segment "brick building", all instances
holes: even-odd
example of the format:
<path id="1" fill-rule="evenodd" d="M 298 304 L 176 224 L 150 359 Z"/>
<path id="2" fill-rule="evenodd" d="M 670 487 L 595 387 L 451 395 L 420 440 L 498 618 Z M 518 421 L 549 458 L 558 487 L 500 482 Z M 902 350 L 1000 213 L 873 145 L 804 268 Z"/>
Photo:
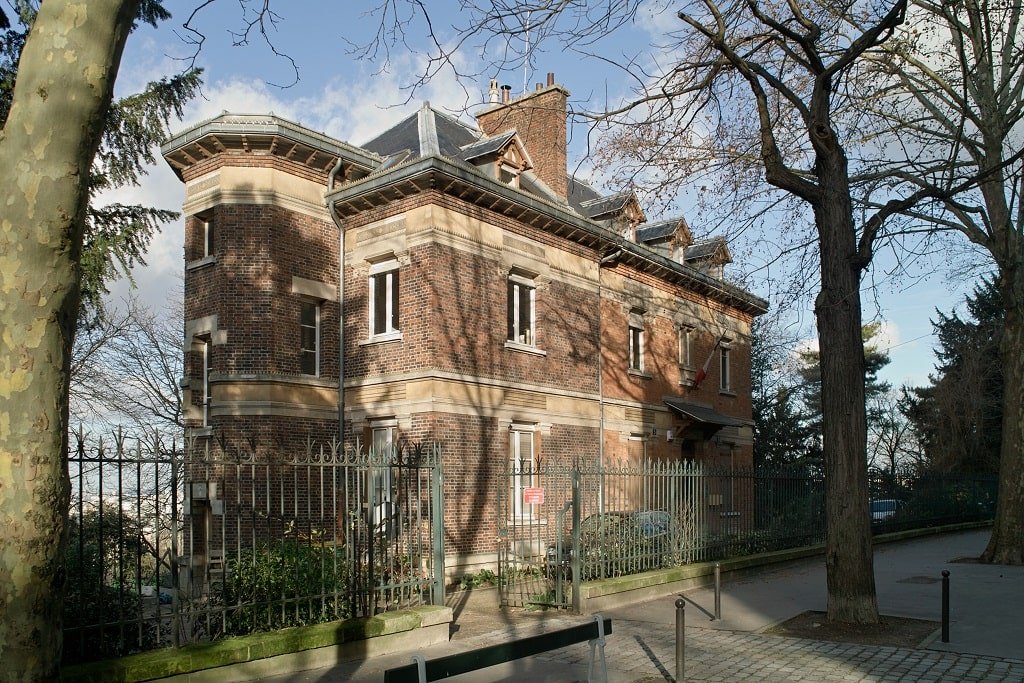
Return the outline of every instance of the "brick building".
<path id="1" fill-rule="evenodd" d="M 516 100 L 492 81 L 489 105 L 478 113 L 475 129 L 428 106 L 358 148 L 277 117 L 222 115 L 183 132 L 163 145 L 163 155 L 185 184 L 185 252 L 186 418 L 195 435 L 264 450 L 304 448 L 308 438 L 324 443 L 342 431 L 345 441 L 374 444 L 440 441 L 446 468 L 446 549 L 464 558 L 492 551 L 498 507 L 489 503 L 510 480 L 499 475 L 525 461 L 684 459 L 740 466 L 751 464 L 750 323 L 767 308 L 764 301 L 721 279 L 730 255 L 724 240 L 694 242 L 683 218 L 648 223 L 632 192 L 604 196 L 566 174 L 566 89 L 549 81 Z"/>

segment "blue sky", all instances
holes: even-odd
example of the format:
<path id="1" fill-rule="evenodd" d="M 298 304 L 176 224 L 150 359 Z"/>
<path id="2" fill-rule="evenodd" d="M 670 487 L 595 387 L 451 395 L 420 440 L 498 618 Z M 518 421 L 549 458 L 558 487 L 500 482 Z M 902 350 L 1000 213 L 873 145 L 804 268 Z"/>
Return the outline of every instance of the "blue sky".
<path id="1" fill-rule="evenodd" d="M 274 3 L 282 18 L 272 30 L 276 48 L 296 61 L 299 80 L 285 89 L 272 84 L 290 84 L 296 76 L 289 61 L 276 55 L 254 34 L 248 46 L 233 46 L 231 31 L 243 27 L 238 2 L 220 0 L 201 12 L 195 23 L 207 37 L 196 63 L 205 70 L 203 96 L 189 104 L 183 121 L 171 125 L 174 132 L 225 111 L 237 113 L 274 113 L 343 140 L 360 144 L 418 108 L 423 101 L 467 118 L 484 99 L 488 78 L 494 76 L 517 92 L 543 81 L 550 70 L 571 93 L 570 107 L 578 111 L 599 110 L 627 95 L 627 84 L 611 66 L 597 59 L 586 59 L 556 46 L 533 46 L 533 70 L 522 68 L 501 73 L 487 73 L 479 40 L 471 39 L 456 57 L 456 67 L 464 73 L 484 73 L 461 82 L 447 69 L 412 95 L 407 87 L 425 66 L 424 54 L 394 49 L 387 64 L 381 59 L 358 59 L 349 43 L 368 43 L 379 24 L 367 11 L 375 3 L 308 1 Z M 934 363 L 930 321 L 937 307 L 945 312 L 960 304 L 974 282 L 973 276 L 949 276 L 942 261 L 922 266 L 911 284 L 895 281 L 884 274 L 892 258 L 880 253 L 873 274 L 875 293 L 865 291 L 864 320 L 880 319 L 892 361 L 882 377 L 894 384 L 923 384 Z M 165 4 L 175 17 L 156 29 L 142 28 L 130 37 L 116 87 L 119 95 L 137 91 L 148 81 L 182 70 L 193 48 L 182 40 L 182 25 L 199 0 L 168 0 Z M 148 265 L 133 272 L 140 298 L 150 306 L 161 307 L 168 293 L 180 289 L 182 273 L 182 225 L 170 225 L 155 239 L 147 257 Z M 674 15 L 664 0 L 657 0 L 638 21 L 589 48 L 607 58 L 649 54 L 652 37 L 674 26 Z M 165 164 L 159 164 L 140 187 L 119 190 L 110 199 L 142 202 L 165 208 L 180 209 L 184 188 Z M 459 21 L 450 0 L 428 2 L 440 38 L 448 44 L 461 36 L 447 27 Z M 585 179 L 589 169 L 585 156 L 588 127 L 578 122 L 571 128 L 570 165 L 578 164 Z M 806 337 L 814 338 L 810 309 L 787 311 L 793 319 L 802 321 Z M 411 47 L 421 48 L 424 37 L 420 25 L 411 25 L 406 37 Z M 112 288 L 114 299 L 127 295 L 128 285 L 122 281 Z M 501 58 L 492 44 L 490 58 Z"/>

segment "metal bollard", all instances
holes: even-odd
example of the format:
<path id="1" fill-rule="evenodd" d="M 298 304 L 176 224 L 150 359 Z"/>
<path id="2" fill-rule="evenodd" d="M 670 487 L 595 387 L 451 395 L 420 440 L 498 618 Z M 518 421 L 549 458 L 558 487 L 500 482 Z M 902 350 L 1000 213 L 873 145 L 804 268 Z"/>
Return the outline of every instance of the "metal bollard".
<path id="1" fill-rule="evenodd" d="M 685 601 L 681 596 L 675 601 L 676 613 L 676 666 L 675 679 L 676 683 L 680 683 L 684 680 L 685 658 L 685 637 L 684 633 L 685 623 Z"/>
<path id="2" fill-rule="evenodd" d="M 715 593 L 714 598 L 714 608 L 715 620 L 721 620 L 721 567 L 719 562 L 716 562 L 714 568 Z"/>
<path id="3" fill-rule="evenodd" d="M 942 579 L 941 630 L 941 642 L 946 643 L 950 642 L 949 631 L 949 582 L 950 572 L 946 570 L 941 571 Z"/>

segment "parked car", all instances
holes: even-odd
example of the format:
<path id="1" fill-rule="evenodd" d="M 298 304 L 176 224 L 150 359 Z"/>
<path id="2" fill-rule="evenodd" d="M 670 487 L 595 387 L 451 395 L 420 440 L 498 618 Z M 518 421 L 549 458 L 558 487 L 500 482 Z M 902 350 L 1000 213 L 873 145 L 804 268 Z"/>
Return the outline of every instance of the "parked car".
<path id="1" fill-rule="evenodd" d="M 893 520 L 903 505 L 902 501 L 895 499 L 880 499 L 870 501 L 870 508 L 872 523 L 878 523 Z"/>
<path id="2" fill-rule="evenodd" d="M 590 515 L 582 520 L 580 528 L 581 570 L 583 580 L 636 573 L 660 566 L 670 547 L 672 520 L 670 513 L 663 511 L 615 511 Z M 549 576 L 555 576 L 559 571 L 565 579 L 572 580 L 572 561 L 573 545 L 571 535 L 567 534 L 562 540 L 560 557 L 556 543 L 549 544 L 546 553 L 546 568 Z"/>

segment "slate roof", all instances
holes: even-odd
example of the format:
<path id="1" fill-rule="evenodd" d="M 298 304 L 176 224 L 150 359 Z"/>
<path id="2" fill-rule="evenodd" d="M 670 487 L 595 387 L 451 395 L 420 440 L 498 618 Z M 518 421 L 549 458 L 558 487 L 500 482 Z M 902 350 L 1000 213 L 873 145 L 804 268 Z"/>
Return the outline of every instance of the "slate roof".
<path id="1" fill-rule="evenodd" d="M 457 157 L 466 161 L 496 153 L 510 140 L 516 135 L 516 130 L 511 130 L 490 138 L 486 138 L 462 148 Z"/>
<path id="2" fill-rule="evenodd" d="M 428 106 L 412 114 L 360 147 L 384 157 L 408 149 L 412 152 L 411 158 L 421 157 L 420 112 L 426 110 L 432 114 L 438 147 L 441 154 L 450 158 L 459 158 L 463 147 L 478 142 L 481 134 L 455 119 Z"/>
<path id="3" fill-rule="evenodd" d="M 694 243 L 686 248 L 685 257 L 685 261 L 692 261 L 706 259 L 713 256 L 721 250 L 725 250 L 725 254 L 728 258 L 728 250 L 726 240 L 722 237 L 714 237 Z"/>
<path id="4" fill-rule="evenodd" d="M 568 176 L 567 197 L 569 204 L 580 213 L 584 214 L 582 207 L 583 203 L 595 200 L 600 199 L 601 195 L 588 184 L 572 176 Z"/>
<path id="5" fill-rule="evenodd" d="M 360 147 L 387 159 L 377 170 L 382 170 L 406 161 L 422 158 L 421 150 L 428 147 L 421 138 L 421 115 L 429 112 L 432 116 L 438 151 L 445 157 L 467 162 L 497 150 L 511 138 L 515 131 L 504 132 L 491 138 L 486 138 L 478 131 L 455 118 L 430 107 L 426 102 L 422 109 L 412 114 Z M 591 218 L 623 209 L 632 195 L 629 191 L 604 197 L 588 184 L 572 176 L 568 176 L 566 199 L 569 205 L 580 214 Z M 524 190 L 532 185 L 532 181 L 522 178 Z"/>
<path id="6" fill-rule="evenodd" d="M 634 194 L 631 190 L 627 190 L 609 196 L 582 202 L 580 205 L 585 216 L 593 219 L 602 216 L 618 212 L 623 210 Z"/>
<path id="7" fill-rule="evenodd" d="M 637 241 L 645 243 L 660 239 L 674 235 L 682 219 L 680 217 L 642 225 L 637 227 L 636 234 Z"/>

